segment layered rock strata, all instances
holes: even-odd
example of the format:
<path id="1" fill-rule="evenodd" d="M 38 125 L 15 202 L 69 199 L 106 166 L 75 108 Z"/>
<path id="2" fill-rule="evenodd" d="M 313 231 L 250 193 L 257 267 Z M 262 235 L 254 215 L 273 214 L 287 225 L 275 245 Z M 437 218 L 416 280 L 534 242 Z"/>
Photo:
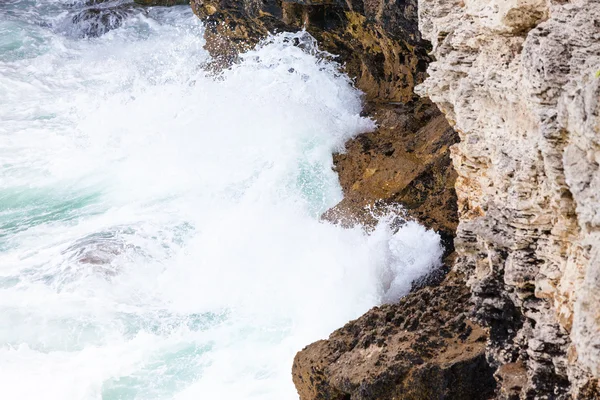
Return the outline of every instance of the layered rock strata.
<path id="1" fill-rule="evenodd" d="M 600 82 L 596 75 L 600 67 L 600 2 L 596 0 L 553 1 L 542 0 L 419 0 L 420 26 L 425 37 L 432 42 L 435 61 L 429 67 L 429 77 L 419 89 L 439 106 L 460 135 L 460 143 L 452 148 L 452 157 L 458 176 L 456 186 L 460 221 L 455 243 L 458 254 L 457 268 L 468 277 L 478 320 L 490 329 L 490 342 L 487 352 L 501 386 L 498 397 L 532 399 L 600 398 L 597 379 L 600 375 Z"/>

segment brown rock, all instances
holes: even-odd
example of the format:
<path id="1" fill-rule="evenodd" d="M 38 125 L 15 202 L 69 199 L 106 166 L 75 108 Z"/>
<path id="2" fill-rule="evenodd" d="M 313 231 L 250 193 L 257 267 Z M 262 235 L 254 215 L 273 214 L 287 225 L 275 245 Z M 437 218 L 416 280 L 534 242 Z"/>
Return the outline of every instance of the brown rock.
<path id="1" fill-rule="evenodd" d="M 527 383 L 527 368 L 520 360 L 519 362 L 511 363 L 503 365 L 497 369 L 495 376 L 500 384 L 498 398 L 510 400 L 518 400 L 523 387 L 525 387 Z"/>
<path id="2" fill-rule="evenodd" d="M 463 399 L 467 400 L 490 399 L 494 394 L 494 381 L 491 369 L 485 360 L 486 331 L 480 326 L 469 321 L 467 317 L 469 310 L 469 292 L 461 277 L 451 272 L 440 286 L 424 288 L 408 295 L 397 304 L 377 307 L 333 333 L 328 339 L 311 344 L 296 355 L 292 372 L 294 382 L 302 400 L 345 399 L 361 400 L 414 399 Z"/>
<path id="3" fill-rule="evenodd" d="M 392 102 L 406 103 L 416 98 L 413 88 L 425 78 L 425 69 L 430 60 L 427 54 L 425 42 L 415 41 L 420 37 L 415 25 L 409 30 L 400 31 L 394 34 L 375 22 L 356 12 L 343 12 L 343 23 L 336 29 L 330 30 L 309 29 L 310 33 L 317 38 L 320 46 L 327 51 L 339 56 L 348 75 L 355 78 L 356 87 L 365 92 L 367 101 L 375 103 Z"/>
<path id="4" fill-rule="evenodd" d="M 457 142 L 457 135 L 449 126 L 445 118 L 432 103 L 425 99 L 420 99 L 414 102 L 399 105 L 385 104 L 374 106 L 373 115 L 380 125 L 376 131 L 364 134 L 346 143 L 346 153 L 334 154 L 334 164 L 344 192 L 344 200 L 323 215 L 324 219 L 343 222 L 346 226 L 358 222 L 368 225 L 372 220 L 371 208 L 376 205 L 384 207 L 400 203 L 409 214 L 425 225 L 438 231 L 443 237 L 448 253 L 452 253 L 454 232 L 458 223 L 454 187 L 456 176 L 451 164 L 449 147 Z"/>

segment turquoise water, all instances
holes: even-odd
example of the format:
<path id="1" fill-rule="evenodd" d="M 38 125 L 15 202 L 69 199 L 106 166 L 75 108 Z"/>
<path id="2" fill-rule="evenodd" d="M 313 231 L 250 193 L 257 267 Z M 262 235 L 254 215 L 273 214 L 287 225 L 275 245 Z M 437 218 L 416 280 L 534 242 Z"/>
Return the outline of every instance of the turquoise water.
<path id="1" fill-rule="evenodd" d="M 437 266 L 441 252 L 438 236 L 413 223 L 394 234 L 384 221 L 368 236 L 360 227 L 345 229 L 320 221 L 319 215 L 342 198 L 332 163 L 331 152 L 341 150 L 346 139 L 373 128 L 373 121 L 360 117 L 361 95 L 335 65 L 321 57 L 312 39 L 304 33 L 276 35 L 243 56 L 240 63 L 216 77 L 202 70 L 209 57 L 203 48 L 202 25 L 187 7 L 141 9 L 126 1 L 109 1 L 93 7 L 74 0 L 13 0 L 0 2 L 0 399 L 297 399 L 290 374 L 293 355 L 306 344 L 321 338 L 374 305 L 404 294 L 412 279 Z M 95 35 L 79 16 L 91 7 L 118 10 L 120 23 Z M 302 49 L 293 45 L 295 39 L 303 43 Z"/>

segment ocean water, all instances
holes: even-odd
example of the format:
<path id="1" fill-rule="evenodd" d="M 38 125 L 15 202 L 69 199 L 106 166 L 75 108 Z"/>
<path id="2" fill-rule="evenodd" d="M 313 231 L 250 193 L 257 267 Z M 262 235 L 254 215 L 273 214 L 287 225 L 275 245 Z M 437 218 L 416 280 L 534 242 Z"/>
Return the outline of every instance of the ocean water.
<path id="1" fill-rule="evenodd" d="M 320 214 L 340 200 L 342 195 L 332 164 L 331 152 L 342 150 L 345 140 L 375 127 L 371 120 L 361 117 L 361 94 L 305 33 L 275 35 L 242 57 L 239 64 L 217 76 L 202 69 L 210 58 L 203 48 L 202 25 L 187 7 L 137 9 L 120 0 L 93 7 L 120 7 L 118 13 L 101 20 L 80 17 L 91 5 L 72 0 L 4 0 L 0 2 L 0 399 L 297 399 L 290 377 L 294 353 L 383 301 L 395 301 L 409 290 L 411 281 L 439 266 L 442 250 L 438 235 L 412 222 L 395 231 L 384 217 L 368 235 L 361 227 L 345 229 L 319 220 Z"/>

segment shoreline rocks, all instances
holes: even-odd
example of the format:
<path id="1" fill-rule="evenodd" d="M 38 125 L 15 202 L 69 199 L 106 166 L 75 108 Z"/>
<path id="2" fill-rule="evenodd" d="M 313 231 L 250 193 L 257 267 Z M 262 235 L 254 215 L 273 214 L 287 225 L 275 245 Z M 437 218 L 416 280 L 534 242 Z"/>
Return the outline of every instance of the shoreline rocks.
<path id="1" fill-rule="evenodd" d="M 206 48 L 214 58 L 213 67 L 219 69 L 236 62 L 237 54 L 253 46 L 269 32 L 307 30 L 318 42 L 321 49 L 338 56 L 345 72 L 355 79 L 355 85 L 365 93 L 365 113 L 378 121 L 377 131 L 360 135 L 346 144 L 346 152 L 334 155 L 334 162 L 345 196 L 342 202 L 324 214 L 323 218 L 342 225 L 369 224 L 368 207 L 392 207 L 401 205 L 407 215 L 440 232 L 446 244 L 445 266 L 439 275 L 413 284 L 413 292 L 396 304 L 377 307 L 332 334 L 328 340 L 313 343 L 298 353 L 293 366 L 294 382 L 302 400 L 317 399 L 490 399 L 495 391 L 494 369 L 489 366 L 485 354 L 488 330 L 468 319 L 471 312 L 470 296 L 462 275 L 450 271 L 454 259 L 453 240 L 458 220 L 457 200 L 454 186 L 457 175 L 452 166 L 449 150 L 459 139 L 435 104 L 414 94 L 414 87 L 425 80 L 427 67 L 432 60 L 428 54 L 429 44 L 422 39 L 417 27 L 417 0 L 394 3 L 354 0 L 343 3 L 316 1 L 192 0 L 192 9 L 205 23 Z"/>
<path id="2" fill-rule="evenodd" d="M 375 307 L 357 320 L 352 321 L 330 335 L 329 339 L 319 341 L 308 346 L 296 355 L 292 370 L 293 379 L 302 400 L 336 400 L 449 399 L 484 400 L 493 398 L 495 387 L 492 368 L 486 363 L 485 354 L 487 332 L 479 325 L 468 320 L 470 294 L 461 277 L 452 271 L 439 286 L 423 288 L 404 297 L 397 304 Z"/>

